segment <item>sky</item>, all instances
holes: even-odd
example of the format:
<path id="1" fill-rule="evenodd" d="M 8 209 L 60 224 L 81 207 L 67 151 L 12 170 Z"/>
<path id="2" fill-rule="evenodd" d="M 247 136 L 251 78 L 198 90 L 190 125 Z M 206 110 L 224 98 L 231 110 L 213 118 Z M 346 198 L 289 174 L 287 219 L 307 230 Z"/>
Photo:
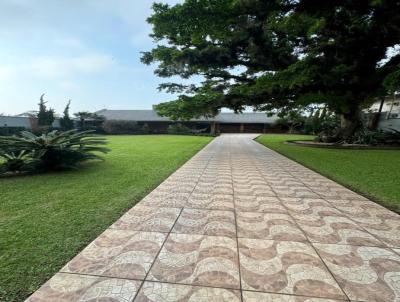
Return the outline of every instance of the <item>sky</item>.
<path id="1" fill-rule="evenodd" d="M 61 113 L 69 99 L 72 99 L 71 112 L 84 111 L 96 111 L 102 109 L 151 109 L 153 104 L 174 99 L 173 95 L 158 92 L 157 86 L 166 79 L 157 78 L 153 73 L 155 67 L 145 65 L 140 62 L 140 52 L 149 50 L 155 45 L 149 35 L 152 27 L 145 20 L 151 13 L 152 0 L 0 0 L 0 114 L 16 114 L 37 109 L 40 96 L 43 92 L 49 106 Z M 176 4 L 181 0 L 158 0 L 157 2 Z"/>

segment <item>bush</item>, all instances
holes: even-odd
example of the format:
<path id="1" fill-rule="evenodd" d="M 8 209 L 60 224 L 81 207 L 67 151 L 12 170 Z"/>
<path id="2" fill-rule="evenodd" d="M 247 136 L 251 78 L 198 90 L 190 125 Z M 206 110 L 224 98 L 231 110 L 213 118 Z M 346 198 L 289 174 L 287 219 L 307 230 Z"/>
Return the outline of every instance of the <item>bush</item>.
<path id="1" fill-rule="evenodd" d="M 9 136 L 13 135 L 18 134 L 21 132 L 27 130 L 23 127 L 0 127 L 0 136 Z"/>
<path id="2" fill-rule="evenodd" d="M 0 156 L 6 161 L 0 165 L 0 173 L 7 174 L 42 172 L 53 170 L 74 169 L 78 168 L 80 163 L 88 160 L 97 159 L 101 159 L 97 153 L 107 153 L 109 150 L 101 145 L 106 145 L 105 139 L 94 135 L 91 131 L 86 131 L 80 132 L 76 130 L 64 131 L 66 132 L 53 131 L 49 133 L 38 136 L 28 131 L 24 131 L 18 136 L 0 136 Z"/>
<path id="3" fill-rule="evenodd" d="M 172 124 L 168 126 L 167 133 L 172 134 L 192 134 L 192 130 L 188 127 L 180 123 L 176 123 L 178 124 Z"/>
<path id="4" fill-rule="evenodd" d="M 350 143 L 358 144 L 377 145 L 400 145 L 400 131 L 393 129 L 387 129 L 390 131 L 384 131 L 380 130 L 376 131 L 372 131 L 364 127 L 356 132 Z"/>
<path id="5" fill-rule="evenodd" d="M 106 120 L 103 124 L 103 128 L 106 133 L 109 134 L 135 134 L 139 132 L 140 130 L 140 126 L 134 121 L 126 121 L 110 120 Z"/>

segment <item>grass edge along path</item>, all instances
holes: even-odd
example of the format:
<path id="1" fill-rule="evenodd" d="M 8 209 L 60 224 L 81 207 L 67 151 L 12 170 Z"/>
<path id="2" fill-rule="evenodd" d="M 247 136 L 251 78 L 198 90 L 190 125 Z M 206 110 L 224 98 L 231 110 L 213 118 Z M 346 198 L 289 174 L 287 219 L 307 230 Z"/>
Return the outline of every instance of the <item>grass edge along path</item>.
<path id="1" fill-rule="evenodd" d="M 273 150 L 315 171 L 328 178 L 333 180 L 346 187 L 380 204 L 393 211 L 400 213 L 400 150 L 355 150 L 324 148 L 315 148 L 304 146 L 300 146 L 285 144 L 286 140 L 311 140 L 315 137 L 304 135 L 274 134 L 267 134 L 256 137 L 256 141 Z"/>

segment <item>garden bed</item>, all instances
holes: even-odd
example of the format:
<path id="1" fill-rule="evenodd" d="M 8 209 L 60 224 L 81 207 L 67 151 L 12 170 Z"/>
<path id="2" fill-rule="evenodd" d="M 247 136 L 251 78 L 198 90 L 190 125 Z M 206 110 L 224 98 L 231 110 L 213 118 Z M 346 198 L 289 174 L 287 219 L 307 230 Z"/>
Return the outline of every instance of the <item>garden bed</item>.
<path id="1" fill-rule="evenodd" d="M 318 142 L 306 140 L 305 141 L 301 140 L 288 140 L 284 143 L 294 145 L 310 147 L 317 148 L 323 148 L 344 149 L 355 149 L 376 150 L 400 150 L 400 146 L 382 145 L 376 145 L 354 144 L 348 144 L 328 143 Z"/>

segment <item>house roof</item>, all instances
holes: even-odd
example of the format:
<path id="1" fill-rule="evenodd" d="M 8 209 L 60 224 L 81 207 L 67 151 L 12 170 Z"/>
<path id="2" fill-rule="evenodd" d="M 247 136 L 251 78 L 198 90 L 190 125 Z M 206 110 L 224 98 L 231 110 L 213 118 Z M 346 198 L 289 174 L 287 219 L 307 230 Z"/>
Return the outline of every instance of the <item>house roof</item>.
<path id="1" fill-rule="evenodd" d="M 168 117 L 162 117 L 157 114 L 154 110 L 111 110 L 104 109 L 96 112 L 96 114 L 104 117 L 109 120 L 124 120 L 144 122 L 171 121 Z M 203 118 L 193 119 L 190 121 L 205 122 L 209 122 L 213 121 L 221 123 L 273 123 L 277 118 L 274 116 L 269 118 L 265 113 L 259 112 L 246 112 L 238 114 L 229 112 L 223 112 L 212 118 Z"/>

